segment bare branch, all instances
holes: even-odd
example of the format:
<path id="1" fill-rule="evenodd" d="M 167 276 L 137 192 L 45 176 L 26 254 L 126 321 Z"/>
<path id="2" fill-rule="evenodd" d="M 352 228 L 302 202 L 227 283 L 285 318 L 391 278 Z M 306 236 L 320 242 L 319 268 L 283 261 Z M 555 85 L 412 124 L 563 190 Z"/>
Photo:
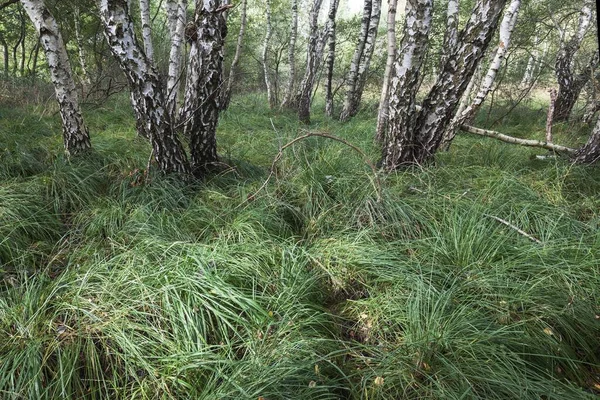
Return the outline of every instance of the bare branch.
<path id="1" fill-rule="evenodd" d="M 484 216 L 486 216 L 495 220 L 513 229 L 518 232 L 518 233 L 535 242 L 538 244 L 543 244 L 540 240 L 531 235 L 512 224 L 507 221 L 500 218 L 492 215 L 484 214 Z"/>

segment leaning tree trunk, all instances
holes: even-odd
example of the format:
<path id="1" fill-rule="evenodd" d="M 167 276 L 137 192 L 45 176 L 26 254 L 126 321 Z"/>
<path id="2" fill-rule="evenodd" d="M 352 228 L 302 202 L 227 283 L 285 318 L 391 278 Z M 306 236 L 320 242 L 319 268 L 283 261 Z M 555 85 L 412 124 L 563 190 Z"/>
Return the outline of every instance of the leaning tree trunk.
<path id="1" fill-rule="evenodd" d="M 168 0 L 166 5 L 169 28 L 171 35 L 171 47 L 169 57 L 169 64 L 166 91 L 167 97 L 167 109 L 172 117 L 176 116 L 177 108 L 177 101 L 181 79 L 181 69 L 182 57 L 185 43 L 184 38 L 184 34 L 186 23 L 187 0 Z"/>
<path id="2" fill-rule="evenodd" d="M 326 63 L 327 72 L 325 94 L 326 99 L 325 114 L 331 118 L 333 115 L 334 102 L 333 95 L 333 76 L 335 59 L 336 39 L 336 15 L 339 4 L 339 0 L 331 0 L 328 15 L 328 19 L 326 28 L 328 39 L 328 53 Z"/>
<path id="3" fill-rule="evenodd" d="M 49 68 L 52 81 L 54 85 L 56 97 L 59 104 L 63 128 L 63 137 L 65 149 L 68 154 L 74 155 L 88 151 L 91 147 L 88 129 L 84 123 L 77 97 L 76 89 L 66 49 L 56 21 L 51 13 L 42 0 L 21 0 L 23 7 L 40 35 L 40 41 L 44 50 Z"/>
<path id="4" fill-rule="evenodd" d="M 448 0 L 446 19 L 446 27 L 442 50 L 442 55 L 440 59 L 440 67 L 442 69 L 450 53 L 454 50 L 458 40 L 459 16 L 460 18 L 459 9 L 459 0 Z"/>
<path id="5" fill-rule="evenodd" d="M 220 108 L 220 93 L 222 81 L 223 63 L 223 47 L 226 34 L 226 21 L 223 12 L 227 10 L 221 0 L 196 0 L 196 8 L 193 26 L 193 34 L 187 70 L 186 90 L 182 115 L 186 116 L 182 121 L 184 128 L 184 134 L 189 137 L 190 145 L 190 155 L 192 167 L 195 174 L 202 175 L 218 162 L 216 142 L 216 130 Z"/>
<path id="6" fill-rule="evenodd" d="M 221 104 L 222 110 L 226 110 L 231 102 L 232 90 L 236 75 L 236 70 L 241 56 L 243 39 L 245 32 L 247 21 L 247 0 L 242 0 L 240 19 L 241 17 L 240 29 L 238 34 L 235 53 L 230 67 L 229 76 L 225 88 L 222 93 Z"/>
<path id="7" fill-rule="evenodd" d="M 396 33 L 395 28 L 396 22 L 397 0 L 388 0 L 387 35 L 387 57 L 380 99 L 376 129 L 376 140 L 380 142 L 383 141 L 387 127 L 389 104 L 389 85 L 396 54 Z"/>
<path id="8" fill-rule="evenodd" d="M 475 5 L 471 17 L 460 34 L 458 43 L 455 50 L 449 56 L 436 82 L 423 102 L 423 106 L 414 119 L 412 108 L 402 107 L 396 111 L 407 114 L 415 129 L 408 129 L 398 126 L 397 120 L 393 120 L 392 101 L 390 97 L 390 121 L 389 125 L 390 133 L 388 137 L 382 165 L 387 169 L 394 169 L 402 165 L 424 163 L 432 158 L 440 146 L 444 132 L 454 116 L 454 112 L 476 68 L 484 54 L 496 29 L 502 10 L 507 0 L 478 0 Z"/>
<path id="9" fill-rule="evenodd" d="M 175 132 L 170 115 L 166 107 L 166 98 L 157 72 L 146 56 L 143 50 L 139 46 L 135 34 L 134 25 L 130 15 L 127 0 L 97 0 L 106 39 L 113 54 L 117 60 L 128 81 L 135 113 L 138 121 L 138 129 L 144 129 L 140 134 L 149 138 L 152 145 L 154 156 L 160 169 L 166 172 L 177 172 L 188 173 L 189 169 L 185 152 Z"/>
<path id="10" fill-rule="evenodd" d="M 592 1 L 585 0 L 579 16 L 579 20 L 577 30 L 571 39 L 562 43 L 558 53 L 555 65 L 555 72 L 559 88 L 553 119 L 553 122 L 563 122 L 568 120 L 581 90 L 589 78 L 589 75 L 585 72 L 576 76 L 573 70 L 574 56 L 580 47 L 586 32 L 591 22 L 592 14 Z"/>
<path id="11" fill-rule="evenodd" d="M 147 57 L 150 63 L 153 64 L 154 62 L 154 49 L 151 34 L 152 33 L 151 26 L 150 9 L 149 0 L 139 0 L 142 29 L 142 36 L 144 45 L 144 49 Z"/>
<path id="12" fill-rule="evenodd" d="M 358 109 L 366 81 L 368 69 L 373 52 L 377 33 L 381 9 L 381 0 L 365 0 L 365 5 L 363 11 L 363 17 L 361 23 L 361 32 L 357 46 L 351 63 L 343 108 L 339 118 L 344 122 L 358 113 Z"/>
<path id="13" fill-rule="evenodd" d="M 390 83 L 388 129 L 388 133 L 384 144 L 381 164 L 387 170 L 392 170 L 398 168 L 398 161 L 412 159 L 412 144 L 415 140 L 416 95 L 419 87 L 421 68 L 427 52 L 429 34 L 432 24 L 433 0 L 407 0 L 403 33 L 398 56 L 393 66 L 393 75 Z"/>
<path id="14" fill-rule="evenodd" d="M 268 52 L 272 33 L 271 14 L 271 0 L 266 0 L 266 31 L 263 43 L 263 47 L 261 60 L 263 68 L 264 80 L 266 88 L 269 107 L 272 108 L 275 106 L 276 101 L 275 96 L 271 82 L 270 78 L 270 74 L 268 64 Z"/>
<path id="15" fill-rule="evenodd" d="M 297 106 L 299 119 L 302 122 L 307 124 L 310 123 L 310 107 L 312 99 L 312 92 L 322 57 L 323 49 L 323 37 L 319 37 L 318 28 L 318 15 L 322 4 L 322 0 L 314 0 L 309 13 L 309 39 L 307 47 L 307 54 L 306 71 L 296 96 L 295 105 Z"/>
<path id="16" fill-rule="evenodd" d="M 585 164 L 592 164 L 600 161 L 600 116 L 597 122 L 588 141 L 584 146 L 577 150 L 573 159 L 574 163 Z"/>
<path id="17" fill-rule="evenodd" d="M 290 40 L 288 50 L 289 67 L 290 69 L 289 78 L 284 98 L 281 107 L 288 107 L 291 105 L 293 94 L 296 75 L 295 50 L 297 37 L 298 25 L 298 0 L 291 0 L 291 5 L 292 19 L 290 31 Z"/>
<path id="18" fill-rule="evenodd" d="M 488 69 L 488 71 L 482 82 L 479 90 L 472 103 L 462 110 L 460 114 L 455 117 L 444 134 L 443 143 L 443 147 L 447 149 L 450 145 L 456 135 L 456 131 L 461 125 L 470 123 L 473 119 L 491 90 L 494 82 L 508 49 L 510 45 L 511 35 L 516 23 L 521 2 L 521 0 L 512 0 L 505 12 L 500 28 L 498 45 Z"/>

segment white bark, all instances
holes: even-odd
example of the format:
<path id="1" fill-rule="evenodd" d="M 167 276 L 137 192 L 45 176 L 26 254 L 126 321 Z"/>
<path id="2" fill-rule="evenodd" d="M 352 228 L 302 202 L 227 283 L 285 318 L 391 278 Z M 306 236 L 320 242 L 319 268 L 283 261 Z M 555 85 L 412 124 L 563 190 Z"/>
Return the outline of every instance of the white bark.
<path id="1" fill-rule="evenodd" d="M 288 50 L 288 54 L 290 73 L 284 99 L 281 105 L 283 107 L 289 107 L 292 100 L 296 75 L 295 50 L 297 37 L 298 25 L 298 0 L 291 0 L 291 7 L 292 19 L 290 31 L 290 41 Z"/>
<path id="2" fill-rule="evenodd" d="M 169 27 L 171 34 L 171 47 L 169 57 L 169 63 L 166 92 L 167 96 L 167 109 L 172 116 L 175 116 L 177 111 L 177 101 L 181 79 L 181 66 L 184 47 L 184 35 L 186 20 L 187 0 L 168 0 L 166 4 Z"/>
<path id="3" fill-rule="evenodd" d="M 81 20 L 80 9 L 78 6 L 75 6 L 74 12 L 74 16 L 75 34 L 78 52 L 79 61 L 82 74 L 82 79 L 85 85 L 89 86 L 91 83 L 90 78 L 88 72 L 87 63 L 84 50 L 84 40 L 81 31 L 81 25 L 80 18 Z"/>
<path id="4" fill-rule="evenodd" d="M 326 88 L 326 99 L 325 114 L 332 118 L 333 114 L 334 101 L 333 96 L 333 76 L 335 59 L 336 41 L 336 15 L 339 4 L 339 0 L 330 0 L 330 5 L 328 13 L 328 19 L 326 28 L 328 39 L 328 54 L 326 62 L 327 69 Z"/>
<path id="5" fill-rule="evenodd" d="M 141 18 L 142 28 L 142 36 L 144 45 L 144 49 L 147 57 L 150 63 L 154 63 L 154 51 L 152 39 L 151 35 L 152 31 L 151 26 L 150 9 L 149 0 L 139 0 Z"/>
<path id="6" fill-rule="evenodd" d="M 227 83 L 222 96 L 222 104 L 221 106 L 223 110 L 228 107 L 231 99 L 232 94 L 232 90 L 236 75 L 236 71 L 240 58 L 242 50 L 242 44 L 247 22 L 247 0 L 242 0 L 241 9 L 240 20 L 240 30 L 237 38 L 235 54 L 230 67 L 229 76 Z"/>
<path id="7" fill-rule="evenodd" d="M 271 0 L 265 0 L 266 6 L 266 27 L 265 36 L 263 42 L 263 47 L 261 61 L 262 61 L 264 78 L 265 82 L 267 93 L 268 102 L 271 109 L 275 106 L 275 100 L 271 82 L 270 78 L 270 74 L 268 64 L 268 54 L 272 32 L 271 17 Z"/>
<path id="8" fill-rule="evenodd" d="M 533 45 L 533 49 L 528 60 L 524 74 L 520 84 L 521 87 L 528 87 L 532 84 L 534 75 L 534 70 L 536 66 L 539 61 L 540 54 L 539 47 L 539 37 L 536 33 Z"/>
<path id="9" fill-rule="evenodd" d="M 389 103 L 389 84 L 396 55 L 396 32 L 395 28 L 396 22 L 397 0 L 388 0 L 387 34 L 387 57 L 380 99 L 376 130 L 376 140 L 381 141 L 383 140 L 387 127 Z"/>
<path id="10" fill-rule="evenodd" d="M 600 161 L 600 116 L 586 144 L 576 151 L 573 162 L 581 164 L 591 164 L 596 163 Z"/>
<path id="11" fill-rule="evenodd" d="M 440 62 L 440 66 L 443 66 L 448 56 L 454 49 L 458 41 L 459 13 L 459 0 L 448 0 L 447 12 L 446 16 L 447 20 L 446 25 L 446 30 L 444 35 L 443 50 L 442 48 L 443 53 Z"/>
<path id="12" fill-rule="evenodd" d="M 97 0 L 97 4 L 104 27 L 104 33 L 111 50 L 128 80 L 135 113 L 138 120 L 138 129 L 144 129 L 142 136 L 149 137 L 153 149 L 153 153 L 161 171 L 189 173 L 186 155 L 174 129 L 169 113 L 166 107 L 166 98 L 157 72 L 149 60 L 142 48 L 138 45 L 133 22 L 129 13 L 128 1 L 124 0 Z"/>
<path id="13" fill-rule="evenodd" d="M 34 25 L 40 37 L 40 41 L 44 50 L 56 96 L 59 105 L 63 128 L 63 139 L 66 152 L 73 155 L 89 150 L 91 146 L 88 129 L 84 123 L 79 105 L 73 76 L 66 49 L 56 21 L 50 11 L 45 5 L 43 0 L 21 0 L 24 9 Z"/>

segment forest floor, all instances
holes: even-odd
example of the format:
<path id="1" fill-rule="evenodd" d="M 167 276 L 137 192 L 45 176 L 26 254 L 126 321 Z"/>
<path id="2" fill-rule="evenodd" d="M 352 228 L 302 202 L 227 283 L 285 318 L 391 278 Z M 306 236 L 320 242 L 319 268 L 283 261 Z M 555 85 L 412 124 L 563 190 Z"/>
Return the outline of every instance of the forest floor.
<path id="1" fill-rule="evenodd" d="M 324 118 L 317 102 L 311 127 L 300 126 L 292 113 L 267 110 L 263 96 L 248 95 L 236 98 L 219 123 L 219 152 L 227 167 L 205 181 L 188 183 L 146 169 L 150 146 L 136 137 L 128 100 L 124 95 L 85 113 L 95 151 L 85 158 L 67 160 L 62 154 L 59 117 L 48 105 L 0 105 L 0 398 L 341 399 L 580 399 L 600 394 L 600 168 L 575 166 L 562 159 L 535 159 L 542 151 L 460 134 L 450 152 L 439 154 L 434 165 L 375 176 L 364 156 L 376 163 L 380 152 L 372 140 L 376 108 L 368 107 L 347 125 Z M 543 106 L 519 106 L 494 129 L 516 136 L 542 138 L 546 111 Z M 286 148 L 267 184 L 263 187 L 279 148 L 307 131 L 335 135 L 361 148 L 364 154 L 330 138 L 310 137 Z M 565 145 L 583 143 L 589 127 L 562 126 L 557 128 L 556 141 Z M 477 123 L 484 128 L 506 109 L 499 108 Z"/>

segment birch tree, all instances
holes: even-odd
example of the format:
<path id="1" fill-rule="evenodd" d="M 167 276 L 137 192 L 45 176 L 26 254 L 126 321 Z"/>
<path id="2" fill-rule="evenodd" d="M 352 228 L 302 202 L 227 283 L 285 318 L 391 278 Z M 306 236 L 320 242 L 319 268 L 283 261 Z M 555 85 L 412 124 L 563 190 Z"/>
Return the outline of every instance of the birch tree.
<path id="1" fill-rule="evenodd" d="M 387 57 L 379 105 L 376 130 L 376 141 L 383 141 L 387 127 L 389 103 L 389 84 L 392 72 L 393 65 L 396 57 L 396 30 L 395 28 L 396 22 L 397 0 L 388 0 L 387 33 Z"/>
<path id="2" fill-rule="evenodd" d="M 266 86 L 268 102 L 271 109 L 275 106 L 276 101 L 270 77 L 268 62 L 268 54 L 272 32 L 271 15 L 271 0 L 265 0 L 266 10 L 266 25 L 265 36 L 263 42 L 263 47 L 261 60 L 263 68 L 264 81 Z"/>
<path id="3" fill-rule="evenodd" d="M 326 78 L 325 101 L 326 99 L 325 114 L 330 117 L 333 116 L 334 99 L 333 98 L 333 77 L 335 60 L 336 42 L 336 15 L 339 4 L 339 0 L 330 0 L 330 4 L 328 12 L 328 18 L 326 28 L 328 39 L 328 53 L 326 63 L 327 74 Z"/>
<path id="4" fill-rule="evenodd" d="M 196 0 L 196 7 L 193 25 L 193 33 L 187 69 L 186 88 L 183 112 L 184 117 L 181 121 L 184 127 L 184 133 L 189 139 L 191 165 L 194 173 L 203 174 L 218 162 L 216 143 L 216 130 L 220 109 L 220 92 L 222 83 L 223 63 L 223 50 L 224 40 L 227 33 L 225 17 L 222 13 L 231 7 L 220 0 Z"/>
<path id="5" fill-rule="evenodd" d="M 472 103 L 463 110 L 459 108 L 460 114 L 457 114 L 453 121 L 449 126 L 444 135 L 443 142 L 445 147 L 447 148 L 456 135 L 456 131 L 461 124 L 470 123 L 483 103 L 490 91 L 510 45 L 511 36 L 517 21 L 519 11 L 521 4 L 521 0 L 511 0 L 509 5 L 504 14 L 499 31 L 499 43 L 494 53 L 487 72 Z"/>
<path id="6" fill-rule="evenodd" d="M 575 74 L 573 68 L 575 55 L 581 46 L 585 35 L 590 25 L 592 17 L 592 10 L 593 4 L 591 0 L 585 0 L 579 15 L 578 26 L 576 31 L 570 39 L 566 40 L 564 31 L 557 24 L 557 28 L 561 33 L 562 43 L 555 64 L 555 73 L 559 87 L 553 120 L 555 122 L 562 122 L 567 121 L 581 91 L 590 77 L 588 68 L 580 74 Z M 594 57 L 590 63 L 590 68 L 594 62 Z"/>
<path id="7" fill-rule="evenodd" d="M 506 0 L 476 0 L 472 14 L 464 29 L 460 32 L 457 46 L 450 54 L 436 82 L 426 97 L 420 110 L 416 112 L 412 93 L 418 90 L 409 84 L 399 86 L 403 89 L 398 91 L 398 84 L 393 82 L 390 106 L 389 133 L 384 147 L 382 166 L 389 170 L 408 164 L 421 164 L 431 159 L 439 148 L 444 132 L 451 121 L 459 101 L 467 87 L 476 68 L 484 54 L 495 31 Z M 406 3 L 419 12 L 414 18 L 407 18 L 406 26 L 415 26 L 404 33 L 410 38 L 403 38 L 403 43 L 414 43 L 405 51 L 402 47 L 399 58 L 410 68 L 400 66 L 395 68 L 397 77 L 401 77 L 414 68 L 411 59 L 414 53 L 421 54 L 425 39 L 417 41 L 417 37 L 426 37 L 425 28 L 417 28 L 413 19 L 422 19 L 430 25 L 430 18 L 426 19 L 421 15 L 431 8 L 431 4 L 422 0 L 411 0 Z M 418 82 L 413 73 L 408 76 L 412 82 Z M 410 101 L 404 100 L 408 96 Z"/>
<path id="8" fill-rule="evenodd" d="M 24 9 L 35 27 L 45 54 L 59 107 L 62 121 L 64 146 L 67 154 L 72 155 L 80 154 L 91 149 L 91 144 L 88 129 L 83 120 L 70 64 L 65 46 L 56 21 L 49 9 L 45 5 L 43 0 L 21 0 Z"/>
<path id="9" fill-rule="evenodd" d="M 589 164 L 598 163 L 600 160 L 600 117 L 599 117 L 593 130 L 591 135 L 586 144 L 577 150 L 573 159 L 575 163 L 584 164 Z"/>
<path id="10" fill-rule="evenodd" d="M 154 49 L 151 34 L 152 34 L 150 13 L 150 9 L 149 0 L 139 0 L 140 12 L 142 27 L 142 36 L 144 45 L 144 49 L 147 57 L 150 63 L 154 63 Z"/>
<path id="11" fill-rule="evenodd" d="M 229 76 L 222 94 L 221 106 L 222 110 L 227 109 L 230 103 L 232 94 L 232 90 L 236 75 L 236 70 L 241 56 L 243 39 L 245 32 L 247 21 L 247 0 L 242 0 L 240 18 L 240 28 L 237 39 L 235 53 L 230 67 Z"/>
<path id="12" fill-rule="evenodd" d="M 318 28 L 318 17 L 322 4 L 322 0 L 313 0 L 309 13 L 309 35 L 307 47 L 307 57 L 305 73 L 301 83 L 294 103 L 297 107 L 298 111 L 299 120 L 304 123 L 310 123 L 310 108 L 312 97 L 312 92 L 322 57 L 323 51 L 323 37 L 319 35 Z"/>
<path id="13" fill-rule="evenodd" d="M 78 55 L 81 71 L 83 81 L 86 86 L 90 86 L 91 82 L 88 71 L 87 63 L 85 54 L 84 49 L 84 39 L 81 30 L 81 15 L 79 6 L 75 6 L 74 13 L 74 18 L 75 36 L 77 45 Z"/>
<path id="14" fill-rule="evenodd" d="M 291 0 L 291 11 L 292 17 L 290 31 L 290 39 L 288 51 L 289 69 L 290 69 L 288 81 L 281 107 L 289 107 L 291 104 L 293 95 L 296 76 L 295 50 L 298 30 L 298 0 Z"/>
<path id="15" fill-rule="evenodd" d="M 138 129 L 144 129 L 144 135 L 150 139 L 154 156 L 160 169 L 166 172 L 190 172 L 185 152 L 175 132 L 166 104 L 166 97 L 157 72 L 138 43 L 135 33 L 134 25 L 129 12 L 128 0 L 97 0 L 97 4 L 104 27 L 104 32 L 111 51 L 117 60 L 128 81 L 135 114 L 138 121 Z"/>
<path id="16" fill-rule="evenodd" d="M 173 118 L 176 114 L 177 110 L 177 101 L 181 79 L 181 69 L 183 52 L 185 43 L 184 38 L 184 34 L 186 23 L 187 0 L 167 0 L 166 7 L 169 30 L 171 33 L 171 46 L 169 56 L 169 64 L 166 91 L 167 97 L 167 109 Z"/>
<path id="17" fill-rule="evenodd" d="M 340 115 L 340 120 L 345 121 L 357 114 L 366 81 L 368 69 L 374 49 L 378 28 L 381 10 L 381 0 L 365 0 L 361 25 L 361 33 L 352 60 L 347 80 L 346 92 L 342 111 Z"/>

